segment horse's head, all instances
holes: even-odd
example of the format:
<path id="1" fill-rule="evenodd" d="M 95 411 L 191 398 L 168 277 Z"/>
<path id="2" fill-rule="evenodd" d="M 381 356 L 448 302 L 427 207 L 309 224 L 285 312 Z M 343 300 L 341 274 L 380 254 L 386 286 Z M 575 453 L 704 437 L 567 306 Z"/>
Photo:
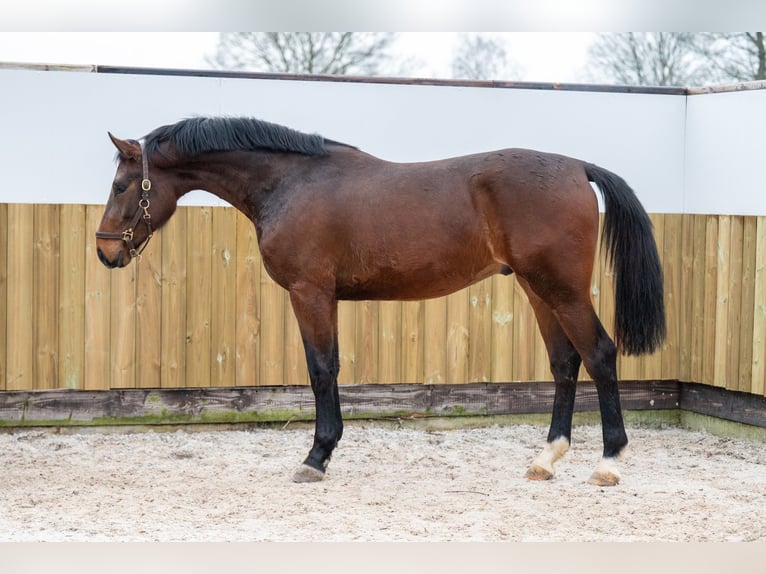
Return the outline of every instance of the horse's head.
<path id="1" fill-rule="evenodd" d="M 98 257 L 108 268 L 123 267 L 134 258 L 140 258 L 140 254 L 147 245 L 154 231 L 158 229 L 168 220 L 176 209 L 177 197 L 167 180 L 167 174 L 161 169 L 149 164 L 148 158 L 139 142 L 134 140 L 121 140 L 110 133 L 109 136 L 118 150 L 118 165 L 103 217 L 96 235 L 96 241 Z"/>

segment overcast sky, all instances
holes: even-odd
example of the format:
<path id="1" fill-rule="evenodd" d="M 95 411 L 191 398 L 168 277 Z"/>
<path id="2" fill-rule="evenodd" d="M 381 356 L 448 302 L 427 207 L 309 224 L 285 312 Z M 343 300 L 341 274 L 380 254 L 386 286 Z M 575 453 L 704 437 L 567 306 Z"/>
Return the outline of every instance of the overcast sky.
<path id="1" fill-rule="evenodd" d="M 0 32 L 0 62 L 24 62 L 54 64 L 109 65 L 143 66 L 173 68 L 207 68 L 206 56 L 213 55 L 218 38 L 217 32 L 145 32 L 141 33 L 121 32 L 58 32 L 36 33 Z M 495 37 L 501 37 L 506 41 L 509 56 L 519 70 L 520 77 L 495 79 L 561 82 L 585 81 L 584 68 L 588 46 L 596 35 L 592 33 L 523 32 L 515 33 L 488 34 Z M 401 33 L 394 49 L 401 58 L 413 60 L 411 76 L 447 78 L 451 77 L 451 62 L 460 34 L 453 32 Z"/>

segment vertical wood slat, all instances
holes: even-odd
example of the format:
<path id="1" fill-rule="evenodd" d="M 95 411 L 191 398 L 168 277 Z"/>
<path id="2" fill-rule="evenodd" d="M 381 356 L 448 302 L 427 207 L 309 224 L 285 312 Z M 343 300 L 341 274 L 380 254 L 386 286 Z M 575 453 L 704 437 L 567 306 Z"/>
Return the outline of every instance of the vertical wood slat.
<path id="1" fill-rule="evenodd" d="M 471 382 L 489 382 L 491 378 L 492 357 L 491 348 L 492 322 L 492 307 L 491 280 L 485 280 L 471 286 L 469 290 L 470 313 L 469 320 L 469 343 L 468 356 L 469 360 L 467 378 Z"/>
<path id="2" fill-rule="evenodd" d="M 638 370 L 638 379 L 658 380 L 662 378 L 662 348 L 650 355 L 645 355 L 640 358 L 640 367 Z M 665 214 L 650 214 L 653 227 L 653 232 L 659 255 L 661 259 L 665 253 Z M 667 301 L 666 303 L 666 312 L 667 310 Z M 662 267 L 662 259 L 660 263 Z"/>
<path id="3" fill-rule="evenodd" d="M 236 254 L 237 250 L 236 239 L 236 210 L 230 206 L 212 211 L 211 239 L 210 251 L 211 255 L 211 284 L 210 341 L 210 386 L 227 387 L 235 386 L 236 310 Z"/>
<path id="4" fill-rule="evenodd" d="M 0 203 L 0 315 L 6 323 L 0 325 L 0 391 L 6 390 L 7 386 L 7 315 L 8 277 L 7 273 L 8 269 L 9 236 L 8 231 L 8 204 Z"/>
<path id="5" fill-rule="evenodd" d="M 237 278 L 236 289 L 236 330 L 235 337 L 236 369 L 235 382 L 237 386 L 253 386 L 258 384 L 259 344 L 261 339 L 260 328 L 260 312 L 261 298 L 260 294 L 261 266 L 254 224 L 239 212 L 236 221 L 236 274 Z"/>
<path id="6" fill-rule="evenodd" d="M 378 382 L 378 361 L 379 301 L 361 301 L 356 303 L 355 346 L 355 382 L 362 384 L 372 384 Z"/>
<path id="7" fill-rule="evenodd" d="M 61 205 L 60 218 L 61 239 L 60 244 L 60 300 L 58 342 L 59 352 L 59 364 L 58 383 L 54 386 L 74 389 L 82 389 L 84 385 L 85 298 L 85 265 L 86 243 L 85 206 L 76 204 Z"/>
<path id="8" fill-rule="evenodd" d="M 25 204 L 9 204 L 7 211 L 8 224 L 7 287 L 7 333 L 14 335 L 7 338 L 7 390 L 30 390 L 35 388 L 33 373 L 34 368 L 33 347 L 33 315 L 34 253 L 34 206 Z"/>
<path id="9" fill-rule="evenodd" d="M 715 360 L 716 312 L 719 263 L 718 252 L 718 217 L 714 215 L 707 215 L 706 223 L 705 262 L 704 266 L 705 274 L 704 282 L 703 325 L 702 384 L 714 384 L 715 376 Z"/>
<path id="10" fill-rule="evenodd" d="M 692 382 L 693 344 L 694 324 L 693 320 L 695 316 L 694 307 L 695 298 L 694 293 L 694 239 L 695 219 L 693 215 L 685 214 L 681 216 L 681 258 L 680 262 L 681 270 L 679 288 L 679 311 L 680 315 L 678 329 L 679 363 L 679 371 L 677 376 L 681 381 Z"/>
<path id="11" fill-rule="evenodd" d="M 491 347 L 492 355 L 492 369 L 491 373 L 492 381 L 499 382 L 510 382 L 513 378 L 511 359 L 514 355 L 513 342 L 513 325 L 514 317 L 513 282 L 510 277 L 496 276 L 489 280 L 492 282 L 492 298 L 491 327 L 492 343 Z"/>
<path id="12" fill-rule="evenodd" d="M 58 386 L 59 274 L 59 247 L 60 205 L 34 205 L 34 253 L 33 314 L 32 318 L 34 337 L 34 389 L 50 389 Z"/>
<path id="13" fill-rule="evenodd" d="M 467 383 L 469 341 L 470 337 L 469 326 L 469 289 L 463 289 L 446 297 L 447 307 L 446 336 L 446 345 L 443 350 L 446 355 L 446 382 L 453 384 Z"/>
<path id="14" fill-rule="evenodd" d="M 425 301 L 423 334 L 424 338 L 424 382 L 428 384 L 438 384 L 445 383 L 447 375 L 446 368 L 447 362 L 445 353 L 447 333 L 447 301 L 444 297 Z"/>
<path id="15" fill-rule="evenodd" d="M 405 383 L 422 383 L 425 379 L 424 360 L 425 348 L 424 344 L 425 338 L 424 328 L 425 312 L 425 301 L 409 301 L 402 303 L 401 356 L 402 365 L 401 370 L 401 381 Z"/>
<path id="16" fill-rule="evenodd" d="M 692 288 L 690 295 L 693 301 L 692 314 L 690 320 L 692 325 L 691 356 L 691 381 L 702 382 L 704 378 L 703 366 L 705 351 L 704 347 L 705 321 L 705 287 L 706 269 L 705 264 L 706 242 L 706 215 L 694 215 L 693 242 L 693 256 L 692 260 L 693 276 Z"/>
<path id="17" fill-rule="evenodd" d="M 731 247 L 731 216 L 717 216 L 717 227 L 716 234 L 717 238 L 715 254 L 717 260 L 716 267 L 716 279 L 714 309 L 715 321 L 713 327 L 713 368 L 709 371 L 712 375 L 712 384 L 721 387 L 726 387 L 727 358 L 727 341 L 729 333 L 728 325 L 730 292 L 730 279 L 729 275 Z"/>
<path id="18" fill-rule="evenodd" d="M 102 265 L 97 256 L 95 234 L 103 214 L 103 208 L 99 206 L 87 206 L 85 214 L 85 278 L 84 377 L 83 389 L 88 390 L 105 390 L 110 388 L 111 324 L 111 284 L 112 272 Z"/>
<path id="19" fill-rule="evenodd" d="M 664 236 L 661 254 L 663 265 L 667 335 L 666 339 L 662 347 L 660 377 L 664 379 L 679 378 L 681 369 L 681 349 L 680 345 L 682 318 L 681 307 L 685 298 L 681 286 L 683 270 L 682 256 L 683 238 L 683 220 L 681 215 L 664 214 Z"/>
<path id="20" fill-rule="evenodd" d="M 289 308 L 285 291 L 270 279 L 266 271 L 262 268 L 260 285 L 261 301 L 261 330 L 259 372 L 258 385 L 275 386 L 284 384 L 284 370 L 285 310 Z"/>
<path id="21" fill-rule="evenodd" d="M 338 329 L 340 369 L 338 380 L 339 384 L 351 384 L 355 382 L 356 378 L 355 370 L 356 358 L 356 348 L 355 344 L 356 328 L 356 304 L 348 301 L 340 301 L 338 304 Z"/>
<path id="22" fill-rule="evenodd" d="M 743 234 L 742 280 L 742 294 L 740 320 L 740 335 L 739 378 L 737 387 L 739 391 L 749 392 L 753 379 L 753 340 L 755 329 L 754 319 L 755 315 L 755 271 L 757 251 L 757 218 L 753 216 L 744 217 L 743 228 Z"/>
<path id="23" fill-rule="evenodd" d="M 162 244 L 165 238 L 163 234 L 158 234 L 152 239 L 151 246 L 146 249 L 136 267 L 136 299 L 135 303 L 136 325 L 134 333 L 136 353 L 136 388 L 161 388 L 162 334 Z"/>
<path id="24" fill-rule="evenodd" d="M 181 207 L 162 229 L 162 255 L 161 298 L 162 302 L 161 317 L 161 365 L 160 384 L 162 388 L 179 388 L 186 386 L 186 335 L 187 325 L 186 321 L 187 309 L 187 225 L 189 217 L 187 213 L 189 208 Z"/>
<path id="25" fill-rule="evenodd" d="M 211 359 L 211 323 L 212 257 L 211 253 L 212 233 L 212 210 L 207 206 L 187 211 L 187 274 L 186 287 L 187 291 L 186 312 L 186 387 L 210 387 Z"/>
<path id="26" fill-rule="evenodd" d="M 395 383 L 401 381 L 401 370 L 402 344 L 401 340 L 402 324 L 402 303 L 397 301 L 380 301 L 379 306 L 379 331 L 378 343 L 379 347 L 378 356 L 379 367 L 378 372 L 378 382 L 386 384 Z"/>
<path id="27" fill-rule="evenodd" d="M 750 392 L 766 396 L 766 216 L 758 216 L 756 226 L 756 241 L 754 301 L 755 300 L 752 363 L 752 380 Z"/>
<path id="28" fill-rule="evenodd" d="M 743 236 L 744 232 L 743 223 L 743 218 L 732 216 L 730 232 L 729 277 L 728 285 L 729 293 L 728 315 L 725 319 L 726 323 L 725 347 L 724 351 L 726 355 L 726 368 L 723 374 L 723 386 L 730 390 L 737 390 L 739 385 L 740 351 L 740 327 L 743 291 Z"/>
<path id="29" fill-rule="evenodd" d="M 124 268 L 113 270 L 110 274 L 111 278 L 110 309 L 110 388 L 136 388 L 136 314 L 137 292 L 136 286 L 137 272 L 137 266 L 132 264 Z"/>

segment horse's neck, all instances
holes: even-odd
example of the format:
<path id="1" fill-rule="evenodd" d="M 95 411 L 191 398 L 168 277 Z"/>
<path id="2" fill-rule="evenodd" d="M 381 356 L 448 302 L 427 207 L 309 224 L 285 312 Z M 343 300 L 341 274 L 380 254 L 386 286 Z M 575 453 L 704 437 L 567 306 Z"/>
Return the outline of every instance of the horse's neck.
<path id="1" fill-rule="evenodd" d="M 289 168 L 285 164 L 296 161 L 290 156 L 279 157 L 273 154 L 245 153 L 232 152 L 213 154 L 206 158 L 198 158 L 192 165 L 181 168 L 188 174 L 189 190 L 202 189 L 217 196 L 232 205 L 253 220 L 257 218 L 264 204 L 265 196 L 275 189 Z"/>

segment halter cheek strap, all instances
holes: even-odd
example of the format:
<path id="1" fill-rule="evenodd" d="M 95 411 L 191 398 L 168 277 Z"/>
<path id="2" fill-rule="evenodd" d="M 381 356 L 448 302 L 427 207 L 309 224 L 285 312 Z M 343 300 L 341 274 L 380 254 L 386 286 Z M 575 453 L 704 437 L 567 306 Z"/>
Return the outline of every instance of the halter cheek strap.
<path id="1" fill-rule="evenodd" d="M 130 226 L 121 232 L 106 232 L 96 231 L 96 238 L 120 240 L 124 241 L 128 248 L 129 254 L 139 262 L 141 258 L 141 254 L 147 246 L 153 235 L 153 229 L 151 223 L 151 216 L 149 212 L 150 201 L 149 196 L 151 189 L 151 182 L 148 175 L 148 159 L 141 144 L 142 166 L 141 197 L 138 203 L 138 208 Z M 142 220 L 147 227 L 148 235 L 143 244 L 138 248 L 133 241 L 134 231 L 136 227 Z"/>

